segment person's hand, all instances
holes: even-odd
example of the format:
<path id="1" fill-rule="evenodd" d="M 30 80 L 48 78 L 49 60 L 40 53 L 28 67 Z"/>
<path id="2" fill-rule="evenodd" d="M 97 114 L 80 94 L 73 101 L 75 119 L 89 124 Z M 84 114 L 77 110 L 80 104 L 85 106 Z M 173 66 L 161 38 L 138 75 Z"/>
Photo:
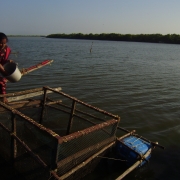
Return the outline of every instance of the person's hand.
<path id="1" fill-rule="evenodd" d="M 0 64 L 0 72 L 3 72 L 4 70 L 3 66 Z"/>
<path id="2" fill-rule="evenodd" d="M 0 63 L 0 72 L 3 76 L 7 75 L 7 74 L 4 69 L 4 68 Z"/>
<path id="3" fill-rule="evenodd" d="M 7 60 L 10 62 L 8 63 L 13 63 L 15 61 L 11 60 Z"/>

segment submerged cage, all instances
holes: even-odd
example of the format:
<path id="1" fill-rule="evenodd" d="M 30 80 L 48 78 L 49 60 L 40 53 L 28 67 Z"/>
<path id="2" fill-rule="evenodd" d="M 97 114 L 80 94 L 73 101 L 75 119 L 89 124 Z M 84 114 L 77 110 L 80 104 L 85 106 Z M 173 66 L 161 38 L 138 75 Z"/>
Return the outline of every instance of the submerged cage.
<path id="1" fill-rule="evenodd" d="M 54 89 L 47 87 L 13 93 L 5 95 L 9 98 L 9 104 L 0 103 L 0 141 L 1 145 L 0 152 L 1 156 L 11 163 L 16 170 L 24 177 L 27 179 L 31 179 L 35 178 L 40 179 L 46 179 L 50 178 L 59 179 L 78 179 L 84 176 L 88 173 L 92 171 L 95 166 L 99 161 L 98 155 L 103 155 L 115 144 L 116 140 L 115 133 L 120 120 L 119 116 L 107 112 L 98 108 L 92 106 L 66 94 L 58 89 Z M 30 98 L 41 94 L 41 98 L 38 97 L 31 99 Z"/>

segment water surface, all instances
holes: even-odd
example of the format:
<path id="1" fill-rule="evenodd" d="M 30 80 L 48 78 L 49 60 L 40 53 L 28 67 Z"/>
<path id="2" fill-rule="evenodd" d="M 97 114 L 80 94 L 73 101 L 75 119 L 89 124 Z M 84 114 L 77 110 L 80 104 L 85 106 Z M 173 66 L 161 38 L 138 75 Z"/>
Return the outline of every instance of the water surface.
<path id="1" fill-rule="evenodd" d="M 92 41 L 88 40 L 47 39 L 47 38 L 14 37 L 9 39 L 9 44 L 13 52 L 18 52 L 18 55 L 11 55 L 12 59 L 18 62 L 20 68 L 25 68 L 47 59 L 53 59 L 54 61 L 52 65 L 33 72 L 25 76 L 17 83 L 8 83 L 8 92 L 23 90 L 45 86 L 56 87 L 62 87 L 63 91 L 84 101 L 114 114 L 118 114 L 121 118 L 120 126 L 131 130 L 136 129 L 137 133 L 153 141 L 157 141 L 167 149 L 163 150 L 159 149 L 154 150 L 150 163 L 146 166 L 128 175 L 125 179 L 180 179 L 180 146 L 179 142 L 180 134 L 180 91 L 180 45 L 146 43 L 128 42 L 93 41 L 92 52 L 90 53 Z M 101 173 L 97 179 L 113 179 L 119 175 L 111 169 L 104 177 Z M 89 178 L 95 179 L 95 175 L 91 175 Z"/>

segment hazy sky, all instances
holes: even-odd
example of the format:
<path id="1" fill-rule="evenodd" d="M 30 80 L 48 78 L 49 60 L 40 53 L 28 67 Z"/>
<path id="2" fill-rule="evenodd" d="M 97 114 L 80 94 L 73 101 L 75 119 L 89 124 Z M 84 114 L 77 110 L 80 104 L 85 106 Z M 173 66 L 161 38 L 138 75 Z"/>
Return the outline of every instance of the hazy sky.
<path id="1" fill-rule="evenodd" d="M 1 9 L 0 16 L 0 32 L 3 32 L 8 35 L 46 35 L 56 33 L 80 33 L 87 34 L 91 33 L 96 34 L 102 33 L 139 34 L 151 34 L 155 33 L 166 34 L 180 34 L 180 0 L 5 0 L 1 0 L 0 9 Z"/>

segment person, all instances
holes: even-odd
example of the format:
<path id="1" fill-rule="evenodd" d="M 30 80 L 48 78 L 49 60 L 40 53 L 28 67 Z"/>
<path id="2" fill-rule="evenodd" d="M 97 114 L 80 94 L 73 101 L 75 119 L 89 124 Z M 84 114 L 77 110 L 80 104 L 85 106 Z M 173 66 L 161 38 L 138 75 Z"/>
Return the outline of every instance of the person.
<path id="1" fill-rule="evenodd" d="M 7 75 L 3 67 L 3 65 L 9 62 L 13 62 L 12 60 L 8 60 L 8 58 L 10 54 L 11 50 L 7 45 L 6 43 L 8 42 L 8 38 L 7 37 L 4 33 L 0 32 L 0 73 L 3 75 L 2 77 L 1 75 L 0 78 L 0 94 L 4 94 L 2 95 L 6 94 L 6 86 L 7 80 L 3 77 L 4 76 Z M 3 97 L 2 100 L 4 103 L 8 103 L 7 98 L 5 97 Z"/>

